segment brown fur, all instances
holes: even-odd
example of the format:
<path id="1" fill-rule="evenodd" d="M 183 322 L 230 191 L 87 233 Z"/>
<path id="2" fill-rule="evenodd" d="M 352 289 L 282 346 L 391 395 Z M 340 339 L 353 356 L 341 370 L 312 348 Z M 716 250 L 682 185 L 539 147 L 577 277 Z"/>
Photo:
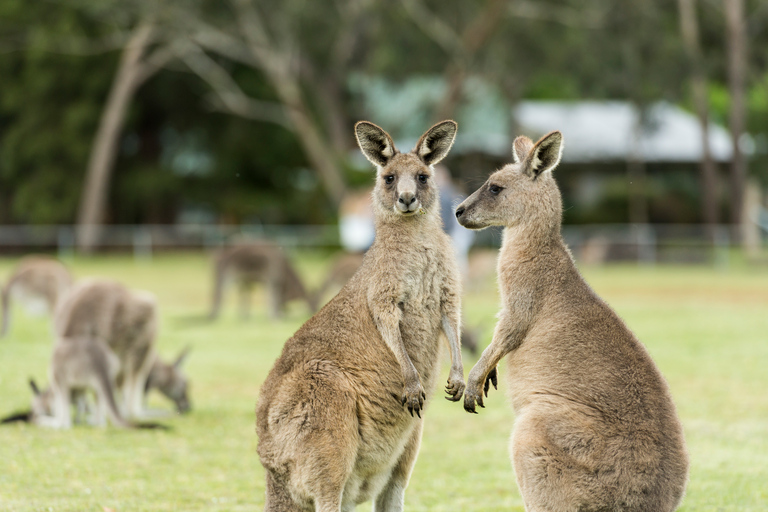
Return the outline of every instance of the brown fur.
<path id="1" fill-rule="evenodd" d="M 0 292 L 0 338 L 7 334 L 10 324 L 10 305 L 12 300 L 23 301 L 38 301 L 42 303 L 49 313 L 53 313 L 58 302 L 68 291 L 72 284 L 72 278 L 67 268 L 56 259 L 45 256 L 28 256 L 21 259 L 19 263 Z"/>
<path id="2" fill-rule="evenodd" d="M 318 303 L 320 303 L 324 295 L 335 288 L 340 288 L 349 281 L 362 264 L 364 257 L 364 253 L 350 252 L 352 253 L 344 253 L 336 259 L 328 273 L 325 280 L 316 293 Z M 468 349 L 470 353 L 476 354 L 478 349 L 478 333 L 476 329 L 469 329 L 466 325 L 462 325 L 461 337 L 460 335 L 462 347 Z"/>
<path id="3" fill-rule="evenodd" d="M 688 464 L 682 429 L 666 383 L 646 350 L 620 318 L 593 291 L 581 277 L 560 234 L 562 207 L 560 193 L 551 172 L 560 159 L 562 135 L 555 131 L 535 143 L 523 137 L 514 141 L 515 162 L 492 174 L 487 182 L 458 207 L 456 214 L 463 226 L 478 230 L 495 224 L 506 227 L 497 267 L 502 305 L 492 342 L 469 374 L 464 409 L 474 412 L 490 382 L 496 383 L 496 366 L 503 357 L 508 356 L 510 394 L 516 417 L 510 452 L 527 511 L 569 512 L 586 511 L 665 512 L 676 509 L 686 486 Z"/>
<path id="4" fill-rule="evenodd" d="M 359 270 L 337 295 L 291 337 L 261 389 L 257 410 L 258 453 L 267 472 L 267 511 L 351 511 L 357 503 L 375 499 L 375 511 L 402 511 L 405 490 L 418 452 L 422 431 L 421 410 L 432 394 L 440 366 L 440 339 L 444 333 L 451 348 L 452 366 L 446 390 L 452 400 L 460 400 L 464 386 L 458 333 L 460 329 L 460 283 L 450 240 L 441 227 L 438 198 L 431 165 L 445 157 L 453 141 L 457 125 L 449 120 L 429 129 L 412 153 L 399 154 L 387 133 L 368 122 L 357 123 L 356 132 L 362 151 L 378 168 L 373 200 L 376 218 L 376 237 Z"/>
<path id="5" fill-rule="evenodd" d="M 116 377 L 117 387 L 122 390 L 124 413 L 129 417 L 141 417 L 143 410 L 143 396 L 148 376 L 156 357 L 155 348 L 157 313 L 155 299 L 150 293 L 130 290 L 119 283 L 104 279 L 88 279 L 80 282 L 70 293 L 57 310 L 55 321 L 55 329 L 59 338 L 74 338 L 95 339 L 106 345 L 119 361 L 119 368 Z"/>
<path id="6" fill-rule="evenodd" d="M 294 300 L 304 300 L 312 313 L 318 309 L 314 298 L 308 294 L 300 278 L 290 261 L 279 246 L 265 241 L 226 248 L 215 255 L 214 262 L 214 280 L 210 319 L 215 319 L 219 315 L 225 284 L 228 279 L 234 280 L 239 288 L 240 296 L 241 316 L 246 319 L 249 315 L 251 290 L 256 283 L 266 283 L 269 291 L 270 314 L 274 319 L 283 315 L 287 303 Z"/>

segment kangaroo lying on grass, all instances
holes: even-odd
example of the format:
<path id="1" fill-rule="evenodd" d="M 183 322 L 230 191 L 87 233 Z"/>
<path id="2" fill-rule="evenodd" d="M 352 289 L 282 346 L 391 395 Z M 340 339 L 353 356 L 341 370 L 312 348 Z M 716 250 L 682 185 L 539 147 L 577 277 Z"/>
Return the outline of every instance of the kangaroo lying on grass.
<path id="1" fill-rule="evenodd" d="M 411 153 L 398 153 L 388 133 L 368 122 L 359 122 L 354 129 L 363 154 L 378 168 L 373 197 L 377 235 L 359 270 L 338 294 L 289 339 L 261 389 L 257 410 L 258 453 L 267 472 L 266 511 L 352 511 L 356 504 L 375 499 L 375 511 L 402 511 L 405 490 L 418 452 L 422 431 L 421 411 L 432 394 L 440 366 L 440 339 L 444 334 L 450 345 L 452 364 L 446 389 L 449 400 L 460 401 L 464 387 L 460 345 L 460 278 L 451 243 L 441 226 L 437 188 L 433 181 L 433 165 L 446 156 L 453 143 L 457 127 L 453 121 L 443 121 L 426 132 Z"/>
<path id="2" fill-rule="evenodd" d="M 56 259 L 45 256 L 29 256 L 22 258 L 0 293 L 0 338 L 7 334 L 10 324 L 10 307 L 11 301 L 24 303 L 30 308 L 38 309 L 52 314 L 59 300 L 65 295 L 72 285 L 72 278 L 66 267 Z"/>
<path id="3" fill-rule="evenodd" d="M 274 319 L 283 315 L 287 302 L 304 299 L 312 313 L 317 309 L 316 299 L 308 294 L 302 282 L 287 256 L 276 244 L 261 242 L 226 248 L 218 253 L 214 259 L 214 281 L 212 302 L 209 317 L 212 320 L 217 318 L 219 314 L 226 281 L 231 279 L 235 281 L 239 288 L 241 317 L 248 318 L 250 310 L 250 295 L 255 284 L 261 282 L 268 286 L 270 314 Z"/>
<path id="4" fill-rule="evenodd" d="M 486 183 L 459 206 L 455 213 L 460 223 L 471 230 L 499 224 L 506 228 L 497 266 L 502 306 L 492 341 L 469 374 L 463 407 L 470 412 L 483 405 L 482 393 L 497 383 L 496 366 L 504 356 L 508 356 L 510 392 L 516 418 L 510 447 L 517 480 L 527 511 L 569 512 L 584 511 L 663 512 L 675 510 L 684 494 L 688 464 L 682 429 L 665 380 L 642 345 L 612 309 L 595 294 L 580 275 L 560 234 L 562 210 L 561 196 L 551 172 L 560 160 L 562 143 L 561 132 L 552 132 L 535 143 L 523 136 L 514 141 L 513 163 L 492 174 Z"/>

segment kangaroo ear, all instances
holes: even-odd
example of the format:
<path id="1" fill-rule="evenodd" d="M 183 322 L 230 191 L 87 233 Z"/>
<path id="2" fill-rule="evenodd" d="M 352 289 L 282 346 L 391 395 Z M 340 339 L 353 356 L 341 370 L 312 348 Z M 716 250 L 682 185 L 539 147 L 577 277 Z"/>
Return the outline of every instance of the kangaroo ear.
<path id="1" fill-rule="evenodd" d="M 179 369 L 184 362 L 188 355 L 191 349 L 191 345 L 187 345 L 179 354 L 173 364 L 173 368 Z"/>
<path id="2" fill-rule="evenodd" d="M 38 386 L 33 378 L 29 378 L 29 384 L 32 391 L 35 396 L 39 396 L 40 395 L 40 391 Z"/>
<path id="3" fill-rule="evenodd" d="M 355 126 L 355 132 L 358 144 L 365 157 L 373 164 L 381 167 L 385 166 L 388 162 L 397 152 L 394 144 L 389 134 L 375 124 L 365 121 L 360 121 Z"/>
<path id="4" fill-rule="evenodd" d="M 537 141 L 528 155 L 525 164 L 525 173 L 534 178 L 538 177 L 542 173 L 554 169 L 560 161 L 563 147 L 563 140 L 562 133 L 558 131 L 553 131 Z"/>
<path id="5" fill-rule="evenodd" d="M 519 163 L 524 161 L 530 152 L 534 145 L 533 141 L 529 138 L 525 136 L 518 136 L 513 143 L 513 149 L 512 154 L 514 163 Z"/>
<path id="6" fill-rule="evenodd" d="M 434 165 L 441 161 L 449 152 L 454 142 L 458 126 L 456 122 L 451 120 L 447 120 L 436 124 L 427 131 L 420 139 L 413 150 L 426 165 Z"/>

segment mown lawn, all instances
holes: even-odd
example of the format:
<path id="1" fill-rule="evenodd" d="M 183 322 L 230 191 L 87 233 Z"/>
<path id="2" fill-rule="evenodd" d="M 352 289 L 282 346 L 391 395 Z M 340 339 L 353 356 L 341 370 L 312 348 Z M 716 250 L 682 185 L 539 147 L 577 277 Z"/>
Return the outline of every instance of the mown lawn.
<path id="1" fill-rule="evenodd" d="M 208 258 L 202 254 L 158 255 L 150 262 L 136 262 L 120 255 L 70 261 L 77 277 L 96 275 L 116 278 L 133 287 L 150 290 L 158 296 L 163 321 L 158 343 L 160 355 L 170 359 L 187 343 L 194 347 L 186 368 L 192 382 L 193 413 L 167 419 L 171 431 L 127 431 L 78 427 L 70 431 L 55 431 L 17 424 L 0 428 L 0 510 L 5 511 L 213 511 L 261 510 L 264 502 L 264 476 L 255 451 L 254 408 L 259 386 L 281 349 L 282 343 L 308 316 L 302 304 L 294 304 L 286 318 L 273 323 L 265 315 L 263 294 L 258 290 L 253 319 L 245 322 L 237 319 L 234 296 L 229 296 L 223 319 L 211 324 L 198 321 L 206 309 L 210 284 Z M 768 511 L 768 267 L 738 265 L 721 272 L 708 267 L 663 266 L 644 268 L 617 266 L 584 269 L 587 279 L 644 341 L 668 380 L 684 424 L 692 462 L 689 487 L 681 511 Z M 436 399 L 427 410 L 423 446 L 406 497 L 406 511 L 523 511 L 506 448 L 514 416 L 502 392 L 493 393 L 479 415 L 467 415 L 459 405 Z M 9 337 L 0 341 L 0 416 L 29 407 L 29 376 L 45 383 L 52 340 L 48 320 L 28 316 L 17 307 Z M 493 281 L 466 294 L 466 321 L 483 329 L 482 345 L 489 343 L 498 303 Z M 316 287 L 329 260 L 326 254 L 307 252 L 297 254 L 300 271 Z M 0 280 L 6 277 L 15 260 L 0 259 Z M 152 396 L 151 407 L 171 408 L 160 396 Z M 465 369 L 468 373 L 476 358 L 465 353 Z"/>

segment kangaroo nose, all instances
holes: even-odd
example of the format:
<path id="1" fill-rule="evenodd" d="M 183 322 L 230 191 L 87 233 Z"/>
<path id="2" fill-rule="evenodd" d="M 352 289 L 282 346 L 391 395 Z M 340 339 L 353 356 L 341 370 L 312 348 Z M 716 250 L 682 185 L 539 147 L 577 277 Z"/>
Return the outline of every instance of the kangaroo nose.
<path id="1" fill-rule="evenodd" d="M 457 219 L 461 217 L 461 216 L 465 211 L 465 207 L 460 207 L 456 210 L 455 214 Z"/>
<path id="2" fill-rule="evenodd" d="M 414 203 L 416 199 L 414 194 L 409 193 L 405 193 L 401 195 L 400 194 L 398 201 L 406 206 L 409 206 Z"/>

